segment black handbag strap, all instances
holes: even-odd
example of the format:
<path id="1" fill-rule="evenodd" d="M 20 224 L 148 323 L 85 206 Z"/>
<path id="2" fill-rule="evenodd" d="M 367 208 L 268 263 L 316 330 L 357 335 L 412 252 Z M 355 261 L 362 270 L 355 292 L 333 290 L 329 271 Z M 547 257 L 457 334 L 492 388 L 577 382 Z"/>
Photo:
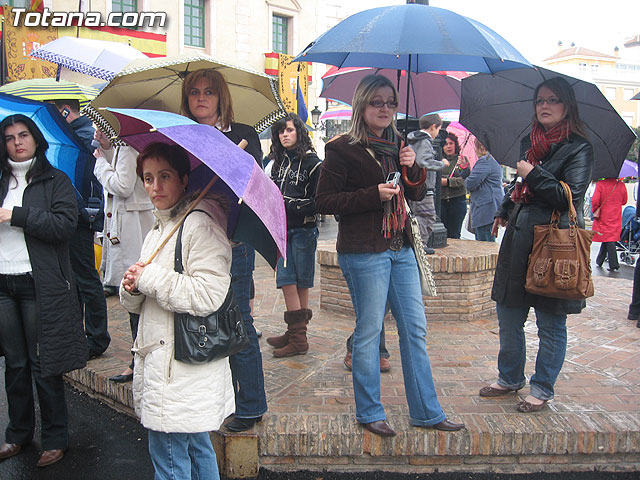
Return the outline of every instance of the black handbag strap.
<path id="1" fill-rule="evenodd" d="M 181 273 L 183 272 L 182 251 L 182 233 L 186 220 L 186 216 L 178 231 L 175 250 L 174 269 L 176 272 Z M 204 213 L 211 218 L 212 218 L 210 214 L 203 210 L 195 209 L 188 213 L 187 217 L 192 213 L 198 211 Z"/>

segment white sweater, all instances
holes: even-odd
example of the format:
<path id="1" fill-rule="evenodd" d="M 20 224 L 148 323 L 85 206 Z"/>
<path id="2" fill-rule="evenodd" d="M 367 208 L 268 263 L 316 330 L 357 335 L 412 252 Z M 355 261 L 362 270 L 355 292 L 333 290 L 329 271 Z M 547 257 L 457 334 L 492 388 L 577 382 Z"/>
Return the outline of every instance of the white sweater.
<path id="1" fill-rule="evenodd" d="M 10 275 L 27 273 L 32 271 L 30 260 L 24 235 L 23 228 L 11 226 L 10 222 L 0 223 L 0 274 L 10 274 Z M 10 178 L 8 192 L 2 204 L 2 208 L 10 210 L 14 207 L 18 207 L 22 206 L 23 194 L 27 185 L 26 174 L 32 164 L 33 160 L 21 162 L 14 162 L 9 159 L 8 161 L 15 178 Z"/>

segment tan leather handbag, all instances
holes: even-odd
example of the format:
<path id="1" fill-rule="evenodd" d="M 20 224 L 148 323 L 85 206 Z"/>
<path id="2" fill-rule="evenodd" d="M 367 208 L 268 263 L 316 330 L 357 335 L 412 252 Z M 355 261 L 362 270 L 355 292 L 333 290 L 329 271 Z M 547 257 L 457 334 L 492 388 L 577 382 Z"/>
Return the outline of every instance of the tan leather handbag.
<path id="1" fill-rule="evenodd" d="M 529 257 L 525 286 L 525 290 L 530 293 L 542 296 L 565 299 L 584 299 L 594 295 L 594 288 L 591 276 L 590 254 L 593 232 L 579 228 L 577 224 L 577 217 L 570 188 L 566 183 L 560 182 L 564 189 L 569 203 L 569 228 L 561 230 L 558 226 L 561 214 L 558 210 L 554 211 L 549 225 L 538 225 L 534 227 L 534 238 L 532 251 Z"/>

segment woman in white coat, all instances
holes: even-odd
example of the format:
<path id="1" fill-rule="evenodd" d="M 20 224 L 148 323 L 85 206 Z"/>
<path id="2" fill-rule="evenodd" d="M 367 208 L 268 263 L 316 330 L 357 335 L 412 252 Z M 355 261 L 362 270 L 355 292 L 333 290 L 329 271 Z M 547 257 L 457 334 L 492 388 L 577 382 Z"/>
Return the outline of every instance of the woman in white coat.
<path id="1" fill-rule="evenodd" d="M 129 146 L 113 147 L 109 139 L 101 132 L 97 130 L 95 136 L 101 145 L 97 152 L 94 173 L 104 188 L 105 194 L 105 216 L 101 270 L 106 293 L 111 289 L 116 291 L 127 268 L 138 260 L 144 238 L 154 224 L 153 206 L 136 171 L 137 152 Z M 131 381 L 133 374 L 133 361 L 121 374 L 110 377 L 111 381 L 122 382 Z M 138 315 L 130 313 L 130 324 L 133 341 L 137 335 Z"/>
<path id="2" fill-rule="evenodd" d="M 182 235 L 183 274 L 174 271 L 175 233 L 150 264 L 144 264 L 175 225 L 194 197 L 185 193 L 190 165 L 187 154 L 181 147 L 155 142 L 146 147 L 137 158 L 137 171 L 155 207 L 156 223 L 145 239 L 139 262 L 131 266 L 125 274 L 120 291 L 121 302 L 127 310 L 140 313 L 139 331 L 133 349 L 136 356 L 133 389 L 135 410 L 145 428 L 149 429 L 149 450 L 156 473 L 155 479 L 219 479 L 215 455 L 207 432 L 219 428 L 226 417 L 235 411 L 234 393 L 228 358 L 198 365 L 182 363 L 174 359 L 174 312 L 186 312 L 199 316 L 206 316 L 221 307 L 230 287 L 231 247 L 226 234 L 227 218 L 221 202 L 212 196 L 205 197 L 185 220 Z"/>

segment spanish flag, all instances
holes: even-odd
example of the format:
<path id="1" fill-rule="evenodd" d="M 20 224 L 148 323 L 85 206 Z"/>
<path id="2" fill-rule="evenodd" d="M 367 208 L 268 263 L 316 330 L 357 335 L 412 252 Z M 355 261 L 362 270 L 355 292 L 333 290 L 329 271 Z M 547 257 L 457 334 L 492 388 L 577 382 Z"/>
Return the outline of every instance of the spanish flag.
<path id="1" fill-rule="evenodd" d="M 29 9 L 31 11 L 43 13 L 44 5 L 44 0 L 30 0 L 30 4 Z"/>

